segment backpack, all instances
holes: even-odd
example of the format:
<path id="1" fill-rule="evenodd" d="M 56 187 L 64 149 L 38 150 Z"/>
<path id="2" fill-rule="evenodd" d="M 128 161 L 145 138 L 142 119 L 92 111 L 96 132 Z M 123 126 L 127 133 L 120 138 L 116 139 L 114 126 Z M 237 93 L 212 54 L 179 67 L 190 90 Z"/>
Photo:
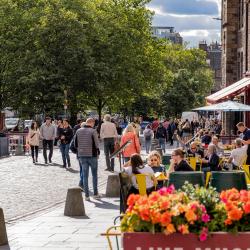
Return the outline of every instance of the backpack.
<path id="1" fill-rule="evenodd" d="M 151 130 L 149 129 L 145 132 L 144 137 L 145 135 L 145 140 L 150 140 L 151 138 Z"/>
<path id="2" fill-rule="evenodd" d="M 77 154 L 77 147 L 75 145 L 75 141 L 76 135 L 74 135 L 70 143 L 69 147 L 72 153 Z"/>

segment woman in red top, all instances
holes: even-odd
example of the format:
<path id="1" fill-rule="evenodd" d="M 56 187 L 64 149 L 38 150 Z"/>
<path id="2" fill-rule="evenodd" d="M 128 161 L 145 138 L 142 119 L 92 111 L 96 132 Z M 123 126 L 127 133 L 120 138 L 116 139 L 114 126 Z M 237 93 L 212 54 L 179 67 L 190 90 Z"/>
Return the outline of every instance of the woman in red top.
<path id="1" fill-rule="evenodd" d="M 136 153 L 139 155 L 141 150 L 138 136 L 136 134 L 134 127 L 130 124 L 128 124 L 124 131 L 124 132 L 121 138 L 121 144 L 119 145 L 122 145 L 128 141 L 132 142 L 131 143 L 127 145 L 123 151 L 123 155 L 125 162 L 129 161 L 131 156 L 132 155 Z"/>

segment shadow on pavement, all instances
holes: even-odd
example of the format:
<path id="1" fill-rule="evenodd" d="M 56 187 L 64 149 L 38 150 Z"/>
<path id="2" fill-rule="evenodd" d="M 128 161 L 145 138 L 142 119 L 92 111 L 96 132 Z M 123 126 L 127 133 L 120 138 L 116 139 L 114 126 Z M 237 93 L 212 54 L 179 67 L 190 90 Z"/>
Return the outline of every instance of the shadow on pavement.
<path id="1" fill-rule="evenodd" d="M 90 219 L 90 216 L 89 218 L 86 214 L 85 216 L 66 216 L 73 219 Z M 1 250 L 1 247 L 0 249 Z"/>
<path id="2" fill-rule="evenodd" d="M 70 168 L 65 169 L 69 172 L 74 173 L 79 173 L 81 171 Z"/>
<path id="3" fill-rule="evenodd" d="M 104 201 L 104 200 L 99 199 L 95 201 L 91 200 L 91 203 L 94 203 L 96 207 L 106 209 L 118 209 L 116 210 L 120 209 L 120 206 L 109 202 Z"/>

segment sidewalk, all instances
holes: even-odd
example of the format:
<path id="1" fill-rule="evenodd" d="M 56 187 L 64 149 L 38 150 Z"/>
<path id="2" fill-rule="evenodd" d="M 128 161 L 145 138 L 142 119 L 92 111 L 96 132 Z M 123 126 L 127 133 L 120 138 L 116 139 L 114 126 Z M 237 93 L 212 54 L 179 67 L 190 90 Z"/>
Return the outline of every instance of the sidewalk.
<path id="1" fill-rule="evenodd" d="M 0 250 L 5 250 L 9 249 L 14 250 L 53 250 L 57 249 L 64 250 L 84 250 L 105 249 L 109 249 L 106 237 L 99 235 L 102 233 L 106 232 L 107 228 L 113 225 L 114 218 L 119 215 L 119 198 L 103 198 L 100 200 L 94 200 L 92 197 L 90 202 L 84 202 L 85 208 L 86 216 L 82 217 L 67 217 L 63 215 L 64 210 L 64 206 L 62 205 L 53 210 L 39 215 L 38 217 L 26 220 L 22 220 L 13 225 L 7 225 L 7 231 L 9 242 L 9 246 L 0 247 Z M 112 236 L 113 247 L 116 249 L 115 240 Z"/>

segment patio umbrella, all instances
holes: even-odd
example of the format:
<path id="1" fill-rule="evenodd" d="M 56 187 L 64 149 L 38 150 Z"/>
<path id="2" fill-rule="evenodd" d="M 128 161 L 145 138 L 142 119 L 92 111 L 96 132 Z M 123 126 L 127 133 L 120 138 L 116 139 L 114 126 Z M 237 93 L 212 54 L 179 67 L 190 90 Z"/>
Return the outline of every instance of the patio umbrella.
<path id="1" fill-rule="evenodd" d="M 229 112 L 233 112 L 242 111 L 242 112 L 246 111 L 250 111 L 250 106 L 245 104 L 240 103 L 232 101 L 228 101 L 224 102 L 208 106 L 200 107 L 201 108 L 192 109 L 195 111 L 218 111 Z"/>
<path id="2" fill-rule="evenodd" d="M 195 111 L 215 111 L 232 112 L 239 112 L 250 111 L 250 106 L 245 104 L 240 103 L 232 101 L 229 100 L 229 101 L 224 102 L 208 106 L 200 107 L 201 108 L 192 109 Z M 230 115 L 229 124 L 230 130 L 231 128 L 231 117 Z M 229 135 L 230 137 L 230 142 L 231 140 L 231 131 Z"/>

